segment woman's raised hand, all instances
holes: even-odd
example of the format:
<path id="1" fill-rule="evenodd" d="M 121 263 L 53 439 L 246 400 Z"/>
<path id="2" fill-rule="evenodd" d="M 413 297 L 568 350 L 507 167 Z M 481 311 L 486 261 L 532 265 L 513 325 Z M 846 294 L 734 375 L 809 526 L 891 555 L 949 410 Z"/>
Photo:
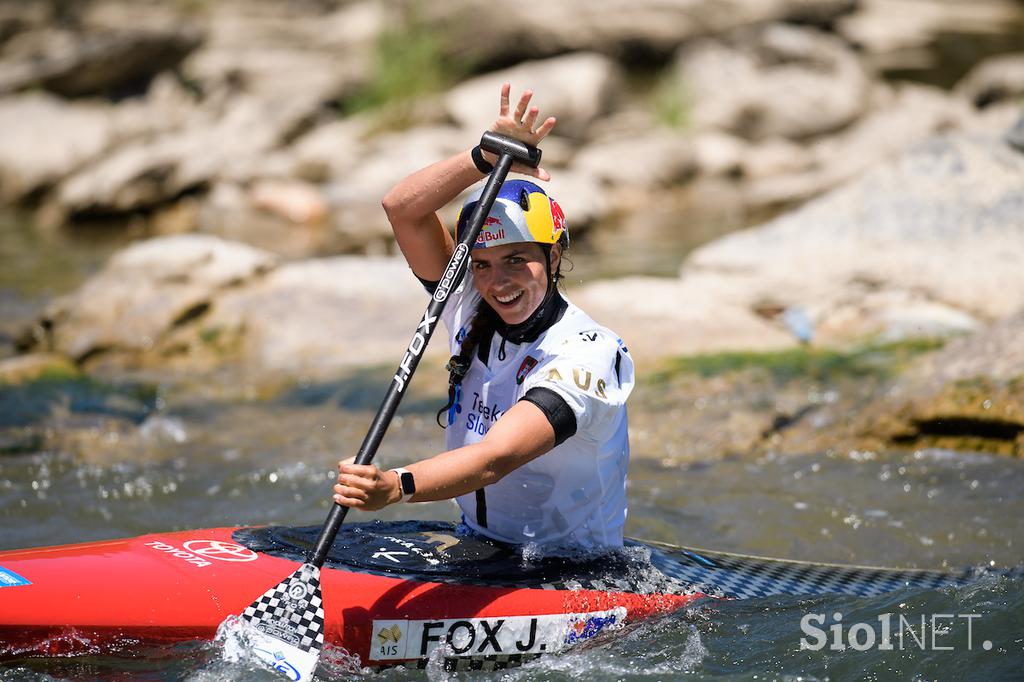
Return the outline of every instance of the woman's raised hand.
<path id="1" fill-rule="evenodd" d="M 556 124 L 555 117 L 547 117 L 540 126 L 535 128 L 539 113 L 539 107 L 529 105 L 533 94 L 530 89 L 523 92 L 514 110 L 510 112 L 510 83 L 506 82 L 502 85 L 500 99 L 499 115 L 492 126 L 490 131 L 536 146 L 549 134 Z M 519 173 L 533 176 L 545 181 L 550 180 L 550 175 L 544 168 L 533 168 L 520 164 L 513 164 L 512 170 Z"/>

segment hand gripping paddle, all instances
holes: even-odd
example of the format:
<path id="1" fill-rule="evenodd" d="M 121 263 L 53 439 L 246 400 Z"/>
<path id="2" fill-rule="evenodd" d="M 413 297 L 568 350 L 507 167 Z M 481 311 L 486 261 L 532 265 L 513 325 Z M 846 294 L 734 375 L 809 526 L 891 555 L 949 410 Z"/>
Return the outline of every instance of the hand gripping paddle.
<path id="1" fill-rule="evenodd" d="M 271 588 L 245 609 L 241 617 L 255 628 L 247 642 L 253 653 L 270 667 L 297 681 L 312 679 L 324 642 L 324 610 L 320 582 L 320 570 L 348 511 L 347 507 L 334 504 L 305 563 L 279 584 Z M 429 304 L 408 346 L 385 396 L 372 422 L 355 459 L 356 464 L 365 465 L 372 461 L 449 298 L 464 277 L 470 252 L 494 203 L 499 189 L 515 161 L 534 168 L 540 165 L 541 150 L 514 139 L 487 132 L 481 137 L 480 147 L 499 156 L 470 218 L 469 228 L 456 246 Z"/>

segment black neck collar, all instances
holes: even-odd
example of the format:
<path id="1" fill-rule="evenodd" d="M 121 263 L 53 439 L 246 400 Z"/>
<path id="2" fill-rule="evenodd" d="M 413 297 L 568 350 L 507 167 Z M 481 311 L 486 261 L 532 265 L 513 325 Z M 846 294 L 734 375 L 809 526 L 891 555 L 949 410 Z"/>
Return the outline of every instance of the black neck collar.
<path id="1" fill-rule="evenodd" d="M 534 341 L 545 331 L 560 319 L 564 313 L 568 304 L 556 289 L 552 286 L 545 298 L 535 311 L 523 322 L 513 325 L 499 324 L 498 331 L 504 339 L 516 344 L 529 343 Z"/>
<path id="2" fill-rule="evenodd" d="M 553 285 L 542 302 L 527 320 L 515 325 L 507 325 L 503 323 L 497 313 L 485 303 L 486 313 L 495 319 L 495 330 L 501 338 L 499 357 L 504 360 L 504 346 L 506 341 L 518 344 L 534 342 L 545 331 L 561 319 L 568 305 L 567 301 L 563 298 Z M 488 361 L 491 346 L 492 336 L 488 335 L 480 341 L 477 347 L 477 357 L 486 365 Z"/>

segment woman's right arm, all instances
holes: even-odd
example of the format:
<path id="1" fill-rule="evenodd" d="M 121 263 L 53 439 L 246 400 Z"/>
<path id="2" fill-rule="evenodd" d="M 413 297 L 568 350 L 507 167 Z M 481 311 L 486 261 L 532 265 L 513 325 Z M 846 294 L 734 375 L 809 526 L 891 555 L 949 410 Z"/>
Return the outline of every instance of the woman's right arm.
<path id="1" fill-rule="evenodd" d="M 482 178 L 482 174 L 476 167 L 471 157 L 471 152 L 467 150 L 445 160 L 433 164 L 416 172 L 402 180 L 385 195 L 382 204 L 390 222 L 397 242 L 411 269 L 420 279 L 439 282 L 445 266 L 454 248 L 454 241 L 437 214 L 438 210 L 453 200 L 465 189 Z"/>
<path id="2" fill-rule="evenodd" d="M 453 200 L 465 189 L 483 177 L 472 160 L 471 150 L 466 150 L 454 156 L 426 167 L 403 179 L 385 195 L 382 204 L 390 222 L 399 247 L 414 273 L 423 280 L 439 281 L 454 247 L 454 242 L 436 212 Z M 534 128 L 539 112 L 538 108 L 528 106 L 533 93 L 528 90 L 523 93 L 513 113 L 509 111 L 510 83 L 502 85 L 498 118 L 490 129 L 494 132 L 514 138 L 535 146 L 552 130 L 556 122 L 553 117 L 547 118 L 538 128 Z M 512 171 L 533 176 L 545 181 L 550 179 L 550 174 L 544 169 L 513 164 Z M 492 164 L 496 159 L 485 153 Z"/>

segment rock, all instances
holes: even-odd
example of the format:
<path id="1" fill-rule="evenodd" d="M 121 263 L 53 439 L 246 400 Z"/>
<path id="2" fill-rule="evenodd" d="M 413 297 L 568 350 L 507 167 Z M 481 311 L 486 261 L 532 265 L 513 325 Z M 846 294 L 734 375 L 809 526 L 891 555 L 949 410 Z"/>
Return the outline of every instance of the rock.
<path id="1" fill-rule="evenodd" d="M 620 83 L 621 75 L 619 68 L 609 58 L 593 53 L 578 53 L 542 60 L 525 62 L 509 69 L 494 72 L 462 82 L 447 94 L 444 105 L 449 115 L 460 126 L 477 135 L 490 127 L 498 114 L 498 97 L 502 83 L 507 81 L 512 84 L 511 107 L 515 107 L 519 94 L 527 87 L 535 92 L 532 104 L 541 107 L 541 116 L 556 115 L 558 122 L 556 129 L 560 135 L 577 138 L 584 137 L 590 124 L 610 110 L 612 96 Z"/>
<path id="2" fill-rule="evenodd" d="M 109 108 L 93 104 L 68 104 L 46 93 L 29 93 L 0 100 L 0 126 L 6 133 L 0 137 L 0 199 L 6 203 L 16 202 L 53 185 L 60 179 L 97 156 L 111 145 L 117 134 L 114 119 Z"/>
<path id="3" fill-rule="evenodd" d="M 955 89 L 958 94 L 967 98 L 978 108 L 984 108 L 994 103 L 1010 99 L 1019 99 L 1024 97 L 1024 53 L 1017 53 L 988 58 L 980 63 L 958 82 Z"/>
<path id="4" fill-rule="evenodd" d="M 47 330 L 49 349 L 64 354 L 79 362 L 98 355 L 111 354 L 131 359 L 158 348 L 164 337 L 175 328 L 203 315 L 212 304 L 215 295 L 257 277 L 275 266 L 273 255 L 241 244 L 227 242 L 214 237 L 198 235 L 183 235 L 158 238 L 135 244 L 116 254 L 101 271 L 71 295 L 57 300 L 49 307 L 41 326 Z"/>
<path id="5" fill-rule="evenodd" d="M 1024 456 L 1024 346 L 1019 342 L 1024 329 L 1023 309 L 1013 315 L 948 342 L 942 349 L 918 358 L 878 398 L 858 411 L 844 437 L 853 448 L 892 449 L 946 448 L 963 451 L 985 452 Z"/>
<path id="6" fill-rule="evenodd" d="M 429 298 L 401 258 L 335 257 L 283 265 L 258 282 L 226 293 L 218 299 L 209 316 L 203 320 L 198 335 L 238 348 L 242 362 L 255 371 L 317 374 L 345 367 L 368 366 L 397 360 Z M 447 357 L 446 347 L 436 339 L 426 352 L 437 357 Z M 196 330 L 189 330 L 190 338 L 197 338 Z"/>
<path id="7" fill-rule="evenodd" d="M 926 334 L 934 334 L 936 325 L 956 333 L 976 322 L 1003 317 L 1024 305 L 1024 270 L 1018 266 L 1024 255 L 1024 181 L 1024 158 L 996 139 L 952 136 L 932 139 L 845 186 L 760 227 L 726 236 L 696 251 L 680 270 L 683 283 L 718 292 L 726 303 L 754 308 L 768 300 L 781 310 L 798 304 L 807 310 L 825 342 L 905 329 L 930 305 Z"/>
<path id="8" fill-rule="evenodd" d="M 323 103 L 335 101 L 350 94 L 370 79 L 377 40 L 388 20 L 386 6 L 379 2 L 353 2 L 329 13 L 304 12 L 296 13 L 295 8 L 268 3 L 246 8 L 230 3 L 215 3 L 208 12 L 208 37 L 203 47 L 192 55 L 183 66 L 186 76 L 196 82 L 207 92 L 225 91 L 249 93 L 262 98 L 305 97 Z"/>
<path id="9" fill-rule="evenodd" d="M 314 186 L 306 182 L 295 180 L 275 180 L 269 179 L 256 182 L 249 190 L 250 200 L 254 207 L 270 212 L 294 223 L 318 222 L 324 218 L 328 210 L 326 202 L 320 191 Z"/>
<path id="10" fill-rule="evenodd" d="M 688 0 L 668 3 L 658 0 L 607 0 L 597 3 L 580 0 L 566 0 L 545 6 L 543 12 L 508 12 L 507 8 L 480 0 L 461 0 L 454 2 L 420 4 L 420 18 L 435 34 L 445 36 L 444 46 L 452 57 L 483 65 L 494 65 L 579 51 L 599 52 L 621 61 L 637 60 L 665 60 L 681 44 L 696 37 L 713 35 L 739 27 L 771 21 L 791 20 L 828 24 L 851 10 L 856 3 L 852 0 L 733 0 L 711 2 Z"/>
<path id="11" fill-rule="evenodd" d="M 778 160 L 757 172 L 749 164 L 744 168 L 752 181 L 746 187 L 747 201 L 754 205 L 776 205 L 800 202 L 835 187 L 933 135 L 962 127 L 971 114 L 960 100 L 950 98 L 939 89 L 928 86 L 905 84 L 892 91 L 881 88 L 876 91 L 874 109 L 851 127 L 837 135 L 821 139 L 804 149 L 779 150 L 775 155 Z M 777 173 L 767 172 L 773 165 Z"/>
<path id="12" fill-rule="evenodd" d="M 553 171 L 551 181 L 543 185 L 545 190 L 557 201 L 562 208 L 569 226 L 570 240 L 577 238 L 595 224 L 608 217 L 613 208 L 607 192 L 593 176 L 571 168 Z"/>
<path id="13" fill-rule="evenodd" d="M 91 30 L 80 34 L 52 29 L 24 34 L 6 47 L 7 60 L 0 67 L 0 93 L 9 93 L 37 87 L 68 97 L 111 94 L 128 89 L 136 91 L 161 71 L 175 67 L 202 41 L 202 35 L 197 29 L 182 25 L 174 28 L 150 29 Z"/>
<path id="14" fill-rule="evenodd" d="M 743 160 L 748 143 L 730 134 L 710 130 L 696 135 L 694 139 L 694 147 L 696 163 L 700 174 L 706 176 L 733 176 L 741 174 Z"/>
<path id="15" fill-rule="evenodd" d="M 568 290 L 569 297 L 596 320 L 619 333 L 639 364 L 666 357 L 726 350 L 777 350 L 794 346 L 795 342 L 789 334 L 764 320 L 748 308 L 730 301 L 711 288 L 704 288 L 704 282 L 647 277 L 629 277 L 595 282 Z"/>
<path id="16" fill-rule="evenodd" d="M 155 77 L 144 97 L 131 98 L 120 102 L 111 110 L 116 123 L 119 143 L 123 141 L 154 136 L 190 125 L 193 121 L 202 122 L 203 118 L 202 106 L 195 92 L 189 91 L 177 75 L 165 72 Z"/>
<path id="17" fill-rule="evenodd" d="M 745 180 L 754 181 L 805 172 L 814 164 L 813 156 L 807 152 L 805 148 L 784 138 L 768 138 L 758 144 L 750 145 L 743 157 L 740 168 L 742 176 Z"/>
<path id="18" fill-rule="evenodd" d="M 596 142 L 586 146 L 574 159 L 573 168 L 606 184 L 635 186 L 648 190 L 653 190 L 682 182 L 695 172 L 696 166 L 694 146 L 691 138 L 676 131 L 663 129 L 652 131 L 644 135 Z"/>
<path id="19" fill-rule="evenodd" d="M 998 382 L 1005 382 L 1016 377 L 1024 377 L 1024 344 L 1020 343 L 1024 329 L 1024 309 L 1016 313 L 985 327 L 970 335 L 950 341 L 941 351 L 920 359 L 908 373 L 907 383 L 951 384 L 960 381 L 979 379 L 988 379 Z"/>
<path id="20" fill-rule="evenodd" d="M 384 135 L 374 138 L 365 145 L 358 163 L 358 172 L 344 174 L 326 187 L 326 196 L 333 210 L 335 226 L 357 243 L 391 239 L 391 228 L 381 207 L 381 201 L 388 190 L 404 177 L 428 165 L 470 148 L 479 138 L 457 128 L 435 126 Z"/>
<path id="21" fill-rule="evenodd" d="M 988 37 L 1005 33 L 1011 36 L 1019 29 L 1022 14 L 1019 4 L 1011 0 L 988 0 L 970 3 L 950 1 L 918 0 L 861 0 L 852 14 L 840 18 L 836 23 L 837 32 L 860 50 L 873 68 L 881 70 L 920 70 L 933 66 L 936 52 L 932 49 L 943 35 L 968 35 Z"/>
<path id="22" fill-rule="evenodd" d="M 1006 139 L 1009 145 L 1010 145 L 1018 151 L 1024 154 L 1024 115 L 1022 115 L 1012 129 L 1009 130 L 1006 135 Z"/>
<path id="23" fill-rule="evenodd" d="M 78 375 L 78 370 L 65 356 L 49 353 L 34 353 L 0 360 L 0 384 L 19 384 L 48 376 L 73 377 Z"/>
<path id="24" fill-rule="evenodd" d="M 332 179 L 341 179 L 358 165 L 366 153 L 366 144 L 364 140 L 370 123 L 365 117 L 352 117 L 331 121 L 316 127 L 304 135 L 291 145 L 290 149 L 292 172 L 301 179 L 313 182 L 323 182 Z"/>
<path id="25" fill-rule="evenodd" d="M 219 177 L 245 176 L 261 156 L 281 143 L 308 118 L 315 104 L 301 99 L 271 101 L 239 96 L 221 116 L 209 111 L 205 120 L 196 122 L 184 129 L 128 144 L 70 177 L 58 187 L 55 197 L 56 204 L 72 216 L 94 214 L 121 214 L 157 206 L 179 196 L 184 192 L 207 185 Z"/>
<path id="26" fill-rule="evenodd" d="M 717 129 L 751 140 L 779 137 L 802 140 L 838 131 L 859 118 L 867 109 L 870 84 L 866 73 L 854 53 L 836 38 L 813 29 L 782 25 L 772 25 L 733 34 L 728 43 L 716 40 L 701 40 L 682 49 L 677 57 L 675 69 L 678 85 L 691 104 L 693 124 L 700 130 Z"/>

